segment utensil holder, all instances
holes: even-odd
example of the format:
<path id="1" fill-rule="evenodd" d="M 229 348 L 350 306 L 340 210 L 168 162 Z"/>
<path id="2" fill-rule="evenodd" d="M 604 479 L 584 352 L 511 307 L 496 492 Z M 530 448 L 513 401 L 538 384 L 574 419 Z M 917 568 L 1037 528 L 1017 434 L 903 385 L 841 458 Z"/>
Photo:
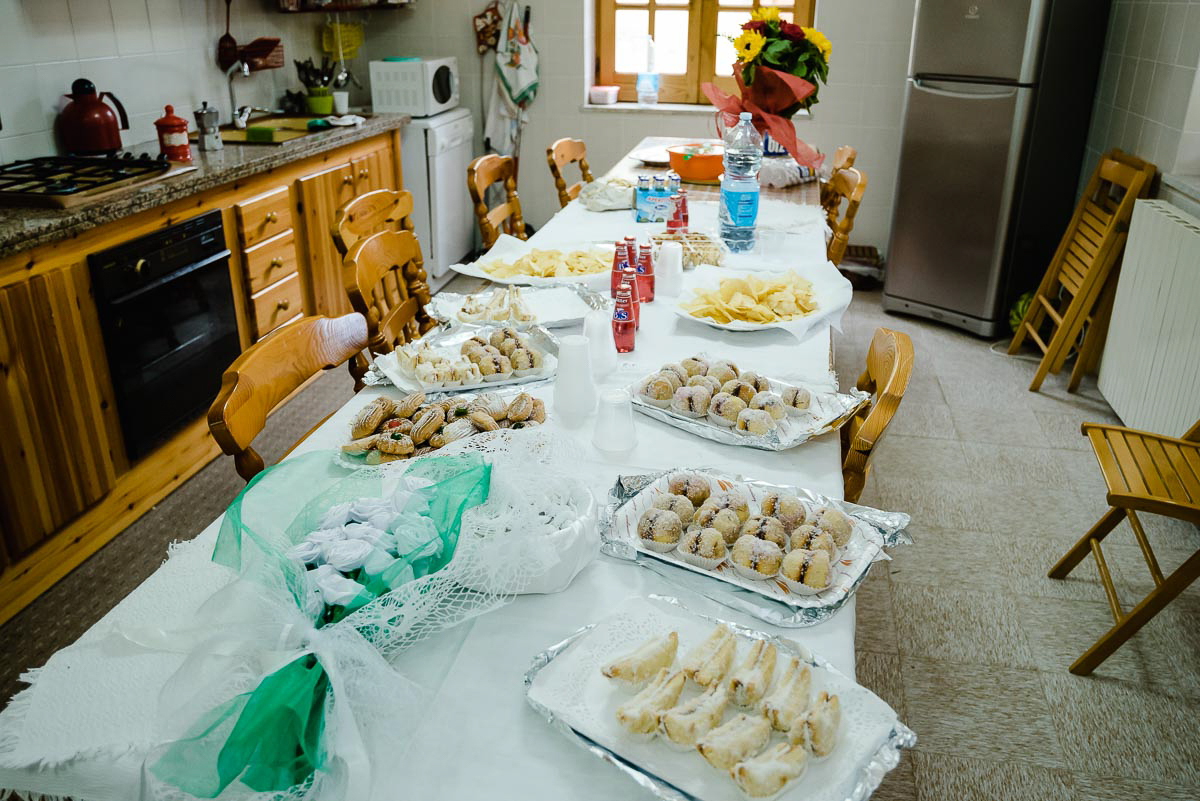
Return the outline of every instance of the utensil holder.
<path id="1" fill-rule="evenodd" d="M 315 115 L 326 116 L 332 114 L 333 110 L 333 98 L 329 87 L 310 87 L 306 99 L 306 104 L 309 112 Z"/>

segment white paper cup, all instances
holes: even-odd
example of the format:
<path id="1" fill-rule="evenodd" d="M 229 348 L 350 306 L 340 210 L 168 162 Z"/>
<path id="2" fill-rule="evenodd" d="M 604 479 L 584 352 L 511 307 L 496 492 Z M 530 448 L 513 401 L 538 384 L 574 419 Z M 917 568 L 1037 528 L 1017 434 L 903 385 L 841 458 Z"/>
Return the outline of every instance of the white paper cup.
<path id="1" fill-rule="evenodd" d="M 596 390 L 591 364 L 589 339 L 581 335 L 569 335 L 561 338 L 559 346 L 558 364 L 554 389 L 554 409 L 560 421 L 570 427 L 580 425 L 596 409 Z"/>
<path id="2" fill-rule="evenodd" d="M 611 312 L 606 309 L 594 309 L 586 314 L 583 325 L 583 334 L 588 338 L 593 372 L 597 377 L 606 376 L 616 369 L 617 361 L 615 342 L 613 338 Z"/>
<path id="3" fill-rule="evenodd" d="M 333 114 L 340 116 L 347 114 L 349 110 L 349 91 L 332 91 L 333 105 Z"/>
<path id="4" fill-rule="evenodd" d="M 608 389 L 600 394 L 598 411 L 593 438 L 593 444 L 598 450 L 611 453 L 623 453 L 631 451 L 636 447 L 637 437 L 630 394 L 625 389 Z"/>
<path id="5" fill-rule="evenodd" d="M 683 251 L 682 242 L 668 241 L 662 244 L 655 267 L 655 292 L 666 296 L 677 297 L 683 292 Z"/>

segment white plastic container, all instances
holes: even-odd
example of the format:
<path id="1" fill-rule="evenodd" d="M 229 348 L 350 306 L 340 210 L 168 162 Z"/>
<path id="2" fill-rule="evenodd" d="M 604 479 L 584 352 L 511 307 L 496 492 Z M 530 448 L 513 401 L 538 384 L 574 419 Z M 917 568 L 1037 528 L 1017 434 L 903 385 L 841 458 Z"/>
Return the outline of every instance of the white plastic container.
<path id="1" fill-rule="evenodd" d="M 619 87 L 607 85 L 596 85 L 589 88 L 589 103 L 596 105 L 606 105 L 615 104 L 618 99 Z"/>

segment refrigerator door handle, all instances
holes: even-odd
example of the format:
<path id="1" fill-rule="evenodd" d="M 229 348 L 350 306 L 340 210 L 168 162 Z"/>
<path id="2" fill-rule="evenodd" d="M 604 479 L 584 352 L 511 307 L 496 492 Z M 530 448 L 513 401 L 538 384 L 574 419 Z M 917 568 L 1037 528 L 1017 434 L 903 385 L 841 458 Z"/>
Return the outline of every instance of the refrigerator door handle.
<path id="1" fill-rule="evenodd" d="M 912 83 L 915 88 L 923 92 L 940 96 L 957 98 L 967 100 L 983 100 L 1015 97 L 1019 87 L 1010 85 L 1006 86 L 999 86 L 992 84 L 972 84 L 957 82 L 933 81 L 921 78 L 913 78 Z M 961 87 L 971 86 L 970 91 L 962 91 Z"/>

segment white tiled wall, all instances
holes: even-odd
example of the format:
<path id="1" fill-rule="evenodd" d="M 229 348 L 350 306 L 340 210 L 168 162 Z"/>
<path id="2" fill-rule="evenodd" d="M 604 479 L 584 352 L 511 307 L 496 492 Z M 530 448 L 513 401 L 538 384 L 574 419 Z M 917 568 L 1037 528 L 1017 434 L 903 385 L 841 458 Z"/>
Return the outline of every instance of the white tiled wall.
<path id="1" fill-rule="evenodd" d="M 227 112 L 229 103 L 225 77 L 215 64 L 216 42 L 225 29 L 223 0 L 0 0 L 0 162 L 55 153 L 53 123 L 74 78 L 89 77 L 100 91 L 110 91 L 122 101 L 130 117 L 130 130 L 122 134 L 127 145 L 155 139 L 153 121 L 162 115 L 164 104 L 173 103 L 177 113 L 191 119 L 191 112 L 203 99 Z M 284 40 L 286 67 L 237 79 L 238 103 L 274 107 L 285 88 L 299 89 L 291 59 L 316 55 L 316 30 L 325 18 L 319 14 L 283 15 L 273 10 L 274 0 L 238 0 L 233 5 L 231 32 L 243 45 L 259 36 L 278 36 Z M 365 59 L 358 74 L 366 76 Z"/>
<path id="2" fill-rule="evenodd" d="M 1171 2 L 1144 0 L 1118 0 L 1113 4 L 1088 141 L 1088 157 L 1080 184 L 1085 184 L 1101 154 L 1114 146 L 1155 163 L 1162 172 L 1200 172 L 1200 81 L 1195 80 L 1200 56 L 1200 0 L 1175 0 Z"/>

